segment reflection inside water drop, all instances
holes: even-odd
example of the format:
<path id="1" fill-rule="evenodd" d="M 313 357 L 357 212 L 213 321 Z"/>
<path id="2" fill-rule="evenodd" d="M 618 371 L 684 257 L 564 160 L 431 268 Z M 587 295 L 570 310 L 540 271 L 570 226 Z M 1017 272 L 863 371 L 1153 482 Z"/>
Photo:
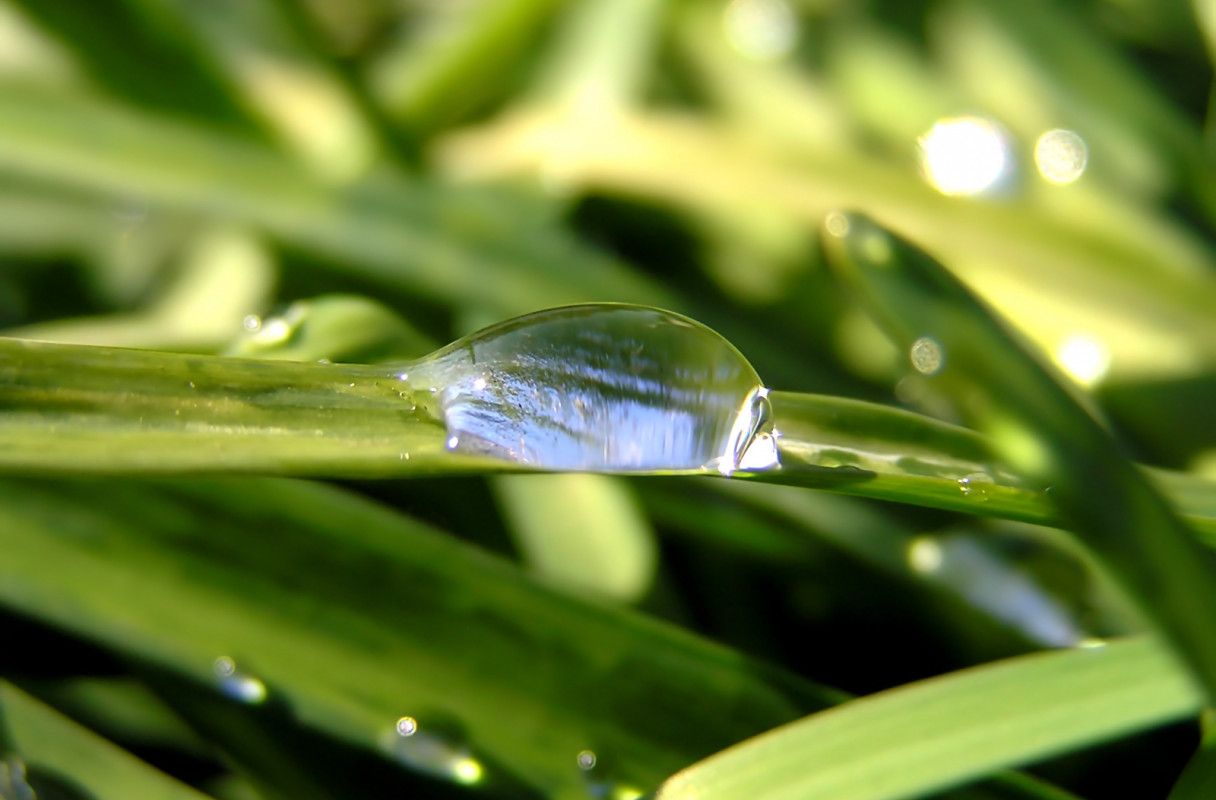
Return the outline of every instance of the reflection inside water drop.
<path id="1" fill-rule="evenodd" d="M 727 475 L 739 469 L 760 470 L 778 466 L 767 393 L 753 368 L 729 342 L 708 328 L 669 311 L 631 306 L 600 304 L 553 309 L 508 321 L 466 337 L 399 373 L 399 377 L 430 392 L 415 391 L 419 406 L 445 425 L 447 450 L 497 458 L 538 468 L 622 472 L 638 470 L 712 470 Z"/>

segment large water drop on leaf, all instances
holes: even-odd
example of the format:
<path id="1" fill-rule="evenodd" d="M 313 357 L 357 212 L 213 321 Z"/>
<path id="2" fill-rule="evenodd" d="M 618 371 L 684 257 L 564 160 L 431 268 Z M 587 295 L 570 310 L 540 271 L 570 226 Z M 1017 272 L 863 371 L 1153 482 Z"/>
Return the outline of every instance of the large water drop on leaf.
<path id="1" fill-rule="evenodd" d="M 727 475 L 738 469 L 763 469 L 777 465 L 769 424 L 767 393 L 753 368 L 729 342 L 701 324 L 671 312 L 635 306 L 598 304 L 552 309 L 509 320 L 463 338 L 413 365 L 403 374 L 419 405 L 445 424 L 448 448 L 546 469 L 621 472 L 715 470 Z"/>

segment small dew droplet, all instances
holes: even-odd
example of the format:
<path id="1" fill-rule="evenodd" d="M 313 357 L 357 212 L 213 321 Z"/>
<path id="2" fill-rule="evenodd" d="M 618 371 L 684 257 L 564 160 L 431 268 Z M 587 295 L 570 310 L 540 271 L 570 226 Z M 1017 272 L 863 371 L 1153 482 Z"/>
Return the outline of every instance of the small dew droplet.
<path id="1" fill-rule="evenodd" d="M 214 661 L 213 670 L 218 680 L 220 689 L 226 696 L 244 703 L 255 705 L 264 702 L 268 695 L 267 688 L 261 680 L 239 671 L 234 660 L 227 656 L 221 656 Z"/>
<path id="2" fill-rule="evenodd" d="M 926 375 L 934 375 L 940 371 L 944 362 L 944 355 L 940 344 L 933 338 L 926 336 L 918 339 L 913 343 L 910 352 L 910 359 L 913 366 L 920 373 Z"/>
<path id="3" fill-rule="evenodd" d="M 255 332 L 259 331 L 262 325 L 262 321 L 261 317 L 255 314 L 251 314 L 244 317 L 242 325 L 244 329 L 249 332 Z"/>
<path id="4" fill-rule="evenodd" d="M 590 750 L 583 750 L 578 753 L 577 758 L 577 763 L 580 769 L 586 771 L 595 767 L 597 759 L 596 754 Z"/>
<path id="5" fill-rule="evenodd" d="M 405 737 L 414 735 L 418 729 L 417 721 L 413 717 L 407 716 L 400 717 L 396 724 L 396 730 L 399 735 Z"/>
<path id="6" fill-rule="evenodd" d="M 956 482 L 963 494 L 985 503 L 989 499 L 988 492 L 988 487 L 994 485 L 993 478 L 985 473 L 977 472 L 959 478 Z"/>

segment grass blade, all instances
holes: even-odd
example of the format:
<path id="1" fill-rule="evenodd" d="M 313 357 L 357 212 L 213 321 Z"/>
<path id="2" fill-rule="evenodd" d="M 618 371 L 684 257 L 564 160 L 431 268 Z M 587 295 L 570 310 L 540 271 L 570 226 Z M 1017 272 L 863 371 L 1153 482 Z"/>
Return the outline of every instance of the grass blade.
<path id="1" fill-rule="evenodd" d="M 1001 768 L 1032 761 L 1189 716 L 1201 708 L 1202 696 L 1164 648 L 1153 639 L 1131 639 L 1102 647 L 1025 656 L 901 687 L 844 704 L 733 747 L 670 778 L 656 795 L 661 800 L 897 800 L 949 788 Z"/>
<path id="2" fill-rule="evenodd" d="M 1126 458 L 1100 424 L 1087 411 L 1083 400 L 1019 344 L 1015 335 L 939 264 L 861 215 L 834 214 L 828 218 L 826 248 L 831 266 L 855 289 L 928 382 L 930 390 L 953 402 L 967 418 L 992 436 L 993 445 L 1004 461 L 1044 490 L 1052 488 L 1052 500 L 1085 540 L 1128 588 L 1190 666 L 1210 697 L 1216 697 L 1216 621 L 1209 612 L 1216 604 L 1216 575 L 1186 526 L 1176 518 L 1150 483 Z"/>

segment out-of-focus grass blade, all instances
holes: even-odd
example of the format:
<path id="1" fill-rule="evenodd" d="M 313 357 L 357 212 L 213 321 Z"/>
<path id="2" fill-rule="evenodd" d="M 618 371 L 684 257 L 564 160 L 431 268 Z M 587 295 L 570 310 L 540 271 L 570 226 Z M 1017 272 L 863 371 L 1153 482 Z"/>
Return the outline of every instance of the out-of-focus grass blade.
<path id="1" fill-rule="evenodd" d="M 399 290 L 511 314 L 548 306 L 590 300 L 612 300 L 672 306 L 668 291 L 619 264 L 580 245 L 547 223 L 524 221 L 506 198 L 488 193 L 452 190 L 410 182 L 399 176 L 377 175 L 341 192 L 309 177 L 291 158 L 258 145 L 95 98 L 57 95 L 7 85 L 0 95 L 0 171 L 118 197 L 136 196 L 146 201 L 251 222 L 308 251 L 342 262 L 343 269 Z"/>
<path id="2" fill-rule="evenodd" d="M 215 0 L 204 5 L 176 0 L 155 0 L 160 15 L 173 19 L 192 35 L 204 59 L 223 72 L 234 98 L 239 98 L 245 108 L 318 175 L 337 182 L 347 182 L 366 172 L 375 159 L 382 156 L 386 143 L 380 140 L 375 125 L 363 114 L 355 97 L 329 63 L 314 51 L 284 12 L 290 5 L 266 0 Z"/>
<path id="3" fill-rule="evenodd" d="M 224 355 L 239 357 L 294 361 L 314 361 L 325 360 L 342 363 L 366 363 L 417 358 L 435 349 L 437 345 L 410 325 L 400 316 L 384 305 L 365 297 L 354 295 L 328 295 L 295 302 L 282 313 L 265 319 L 255 320 L 248 330 L 228 347 Z"/>
<path id="4" fill-rule="evenodd" d="M 1183 718 L 1198 711 L 1204 701 L 1186 674 L 1158 642 L 1149 638 L 1113 642 L 1103 647 L 1023 656 L 882 692 L 812 716 L 729 749 L 672 777 L 657 791 L 658 800 L 772 800 L 795 797 L 818 800 L 894 800 L 913 797 L 957 785 L 1000 768 L 1033 761 Z"/>
<path id="5" fill-rule="evenodd" d="M 0 682 L 0 724 L 6 728 L 8 744 L 16 752 L 6 754 L 9 762 L 0 761 L 13 776 L 14 767 L 25 767 L 24 781 L 42 797 L 76 800 L 205 800 L 206 796 L 168 777 L 133 756 L 76 724 L 7 683 Z M 0 796 L 33 799 L 33 795 L 5 793 L 4 769 L 0 769 Z"/>
<path id="6" fill-rule="evenodd" d="M 959 262 L 963 277 L 1050 353 L 1058 351 L 1079 328 L 1101 339 L 1111 354 L 1109 377 L 1193 374 L 1216 361 L 1216 324 L 1208 310 L 1216 304 L 1212 256 L 1195 238 L 1176 226 L 1132 208 L 1119 211 L 1119 225 L 1077 225 L 1049 207 L 1022 203 L 980 203 L 940 195 L 913 173 L 863 156 L 827 150 L 799 156 L 795 161 L 702 120 L 658 114 L 624 116 L 611 126 L 571 129 L 561 115 L 539 112 L 530 115 L 518 114 L 483 129 L 452 134 L 440 144 L 439 154 L 453 174 L 472 177 L 522 172 L 543 174 L 546 164 L 560 163 L 562 179 L 575 189 L 591 187 L 663 200 L 695 212 L 724 213 L 745 201 L 807 225 L 818 225 L 829 210 L 841 207 L 862 207 Z"/>
<path id="7" fill-rule="evenodd" d="M 859 293 L 918 371 L 928 379 L 929 390 L 954 403 L 966 417 L 991 435 L 994 449 L 1017 473 L 1051 493 L 1051 499 L 1086 542 L 1138 599 L 1143 610 L 1159 626 L 1212 698 L 1216 696 L 1216 621 L 1209 612 L 1216 604 L 1216 582 L 1208 556 L 1141 472 L 1131 464 L 1073 391 L 1017 343 L 1016 337 L 943 267 L 861 215 L 833 213 L 827 218 L 825 246 L 831 266 Z"/>
<path id="8" fill-rule="evenodd" d="M 645 789 L 696 758 L 832 702 L 839 696 L 755 664 L 740 655 L 638 616 L 589 605 L 536 586 L 510 567 L 402 516 L 326 486 L 266 479 L 196 480 L 188 482 L 0 481 L 0 603 L 255 705 L 268 693 L 289 704 L 299 723 L 407 764 L 425 756 L 401 744 L 393 725 L 404 714 L 416 719 L 420 732 L 453 718 L 464 731 L 451 746 L 502 765 L 529 783 L 567 798 L 586 791 L 575 756 L 586 748 L 622 765 L 622 779 Z M 212 671 L 219 656 L 234 658 L 236 668 Z"/>
<path id="9" fill-rule="evenodd" d="M 506 522 L 526 565 L 544 582 L 578 592 L 629 602 L 640 600 L 652 586 L 658 560 L 653 528 L 639 507 L 628 486 L 615 477 L 586 474 L 497 476 L 493 484 Z"/>
<path id="10" fill-rule="evenodd" d="M 487 100 L 494 90 L 502 91 L 503 78 L 518 66 L 527 48 L 558 4 L 555 0 L 485 0 L 468 4 L 435 6 L 430 17 L 409 30 L 375 62 L 368 77 L 376 95 L 392 116 L 420 136 L 449 123 Z"/>

